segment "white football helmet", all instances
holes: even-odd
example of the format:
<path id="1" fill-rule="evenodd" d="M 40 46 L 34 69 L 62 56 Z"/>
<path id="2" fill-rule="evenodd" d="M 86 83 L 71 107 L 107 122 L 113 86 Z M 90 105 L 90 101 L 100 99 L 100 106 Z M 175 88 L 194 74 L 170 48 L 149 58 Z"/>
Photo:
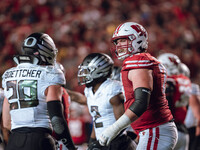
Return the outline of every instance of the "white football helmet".
<path id="1" fill-rule="evenodd" d="M 179 65 L 181 62 L 178 56 L 174 54 L 170 53 L 163 53 L 165 54 L 160 54 L 162 55 L 158 56 L 158 60 L 164 65 L 167 71 L 167 74 L 170 75 L 178 75 L 180 73 L 179 70 Z"/>
<path id="2" fill-rule="evenodd" d="M 42 33 L 33 33 L 27 37 L 24 41 L 22 45 L 22 50 L 23 54 L 28 55 L 34 56 L 38 58 L 40 61 L 40 63 L 38 64 L 45 65 L 54 65 L 56 61 L 56 58 L 58 50 L 57 49 L 53 40 L 48 34 Z"/>
<path id="3" fill-rule="evenodd" d="M 84 83 L 87 87 L 91 86 L 96 83 L 111 76 L 111 74 L 113 69 L 113 65 L 114 63 L 111 57 L 106 54 L 102 53 L 91 53 L 84 58 L 83 62 L 79 65 L 78 70 L 78 84 L 80 85 L 84 85 Z"/>
<path id="4" fill-rule="evenodd" d="M 188 77 L 190 77 L 190 71 L 186 64 L 182 63 L 180 63 L 179 66 L 179 70 L 180 74 L 182 74 Z"/>
<path id="5" fill-rule="evenodd" d="M 127 23 L 120 24 L 116 29 L 114 33 L 112 38 L 112 42 L 114 45 L 111 49 L 112 54 L 114 54 L 114 56 L 121 60 L 122 58 L 122 60 L 131 55 L 137 53 L 144 52 L 148 47 L 148 41 L 147 43 L 148 38 L 148 34 L 144 27 L 141 25 L 137 23 L 133 22 L 125 22 Z M 116 43 L 118 39 L 128 39 L 127 45 L 125 46 L 118 46 L 117 43 Z M 126 50 L 121 53 L 119 52 L 121 48 Z"/>

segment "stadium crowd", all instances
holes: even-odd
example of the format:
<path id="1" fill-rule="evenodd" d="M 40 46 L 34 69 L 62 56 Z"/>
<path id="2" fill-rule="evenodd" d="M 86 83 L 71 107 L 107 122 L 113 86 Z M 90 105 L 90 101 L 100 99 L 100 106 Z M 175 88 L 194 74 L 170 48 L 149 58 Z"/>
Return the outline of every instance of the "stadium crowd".
<path id="1" fill-rule="evenodd" d="M 180 57 L 183 62 L 188 65 L 191 71 L 191 77 L 194 82 L 200 84 L 200 73 L 199 69 L 200 65 L 199 61 L 200 57 L 200 8 L 199 10 L 200 0 L 141 0 L 139 1 L 127 0 L 57 0 L 0 0 L 0 47 L 1 51 L 0 60 L 0 75 L 8 68 L 14 65 L 12 59 L 13 54 L 17 54 L 21 53 L 21 45 L 24 38 L 32 32 L 44 32 L 50 35 L 54 40 L 56 45 L 59 50 L 57 61 L 63 64 L 66 70 L 67 88 L 79 91 L 83 90 L 77 85 L 77 67 L 81 62 L 85 56 L 92 52 L 101 52 L 109 54 L 110 42 L 114 29 L 121 23 L 127 21 L 134 21 L 144 25 L 149 35 L 149 47 L 148 51 L 154 56 L 158 56 L 162 52 L 172 52 Z M 115 59 L 115 65 L 120 65 L 119 61 Z"/>
<path id="2" fill-rule="evenodd" d="M 148 40 L 149 44 L 148 52 L 156 57 L 165 52 L 172 53 L 178 56 L 184 64 L 188 66 L 190 70 L 190 75 L 192 82 L 200 85 L 200 38 L 200 0 L 141 0 L 139 1 L 133 0 L 50 0 L 0 0 L 0 47 L 1 51 L 0 58 L 0 75 L 2 76 L 3 72 L 9 68 L 15 66 L 13 59 L 13 55 L 21 54 L 22 41 L 30 34 L 36 32 L 41 32 L 46 33 L 52 37 L 58 49 L 57 61 L 63 65 L 65 70 L 66 84 L 66 88 L 83 93 L 84 86 L 79 86 L 77 77 L 78 67 L 84 58 L 91 53 L 104 53 L 112 56 L 109 50 L 111 47 L 111 38 L 114 31 L 119 24 L 130 21 L 139 23 L 144 26 L 147 31 L 149 36 Z M 91 126 L 91 119 L 85 107 L 80 105 L 81 111 L 73 115 L 73 103 L 70 109 L 69 127 L 71 131 L 72 137 L 76 145 L 81 145 L 83 149 L 88 146 L 81 143 L 87 143 L 89 136 L 86 134 L 80 135 L 77 139 L 76 132 L 72 132 L 78 130 L 71 128 L 82 127 L 77 125 L 78 120 L 83 126 L 83 130 Z M 117 58 L 113 58 L 115 66 L 121 66 L 121 63 Z M 79 109 L 78 104 L 74 106 Z M 72 125 L 75 122 L 77 126 Z M 91 131 L 84 131 L 89 133 Z"/>

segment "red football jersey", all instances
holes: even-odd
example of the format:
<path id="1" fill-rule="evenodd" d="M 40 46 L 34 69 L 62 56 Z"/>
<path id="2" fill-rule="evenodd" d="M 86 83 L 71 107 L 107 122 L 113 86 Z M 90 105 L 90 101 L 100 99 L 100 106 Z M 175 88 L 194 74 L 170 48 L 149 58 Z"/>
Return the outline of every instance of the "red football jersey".
<path id="1" fill-rule="evenodd" d="M 86 122 L 85 118 L 81 116 L 80 116 L 76 118 L 70 118 L 69 121 L 69 127 L 70 133 L 72 137 L 72 139 L 75 145 L 80 145 L 84 143 L 87 143 L 89 138 L 89 133 L 88 135 L 89 131 L 88 124 L 90 123 Z"/>
<path id="2" fill-rule="evenodd" d="M 167 81 L 172 83 L 173 84 L 175 88 L 173 96 L 171 109 L 176 123 L 180 123 L 184 124 L 184 121 L 186 116 L 187 110 L 187 106 L 189 102 L 189 98 L 191 91 L 191 80 L 187 77 L 181 74 L 182 75 L 175 75 L 169 76 L 167 77 Z"/>
<path id="3" fill-rule="evenodd" d="M 68 103 L 70 103 L 70 99 L 68 94 L 65 88 L 63 88 L 62 102 L 64 107 L 64 115 L 67 122 L 68 124 L 69 118 L 69 108 L 70 104 Z"/>
<path id="4" fill-rule="evenodd" d="M 148 53 L 139 53 L 127 58 L 123 61 L 122 71 L 121 72 L 123 86 L 124 90 L 125 100 L 124 106 L 125 104 L 125 109 L 128 109 L 135 100 L 134 98 L 134 94 L 132 82 L 128 79 L 128 74 L 129 70 L 136 69 L 151 69 L 153 72 L 153 90 L 151 93 L 150 102 L 148 107 L 146 111 L 135 121 L 131 124 L 132 128 L 137 131 L 141 131 L 150 128 L 160 125 L 169 121 L 174 118 L 173 117 L 170 110 L 168 104 L 168 100 L 167 102 L 165 94 L 166 80 L 166 71 L 163 66 L 159 63 L 157 59 L 152 56 Z M 137 75 L 135 78 L 138 79 Z"/>

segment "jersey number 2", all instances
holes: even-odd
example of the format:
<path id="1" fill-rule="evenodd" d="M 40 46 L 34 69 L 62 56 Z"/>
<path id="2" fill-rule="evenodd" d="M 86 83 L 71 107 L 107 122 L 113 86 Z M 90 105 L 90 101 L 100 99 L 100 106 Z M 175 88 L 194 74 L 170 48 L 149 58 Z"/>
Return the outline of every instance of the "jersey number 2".
<path id="1" fill-rule="evenodd" d="M 94 115 L 94 119 L 93 120 L 96 128 L 103 127 L 103 122 L 98 122 L 97 124 L 96 120 L 101 117 L 101 116 L 98 110 L 98 106 L 91 106 L 91 111 Z"/>

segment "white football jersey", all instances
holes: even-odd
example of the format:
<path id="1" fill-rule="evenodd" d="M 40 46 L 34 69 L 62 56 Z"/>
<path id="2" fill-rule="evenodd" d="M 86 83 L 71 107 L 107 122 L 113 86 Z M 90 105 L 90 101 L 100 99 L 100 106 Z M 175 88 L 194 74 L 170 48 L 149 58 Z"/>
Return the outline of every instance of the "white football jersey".
<path id="1" fill-rule="evenodd" d="M 63 72 L 59 69 L 57 69 L 53 66 L 41 66 L 28 63 L 22 63 L 6 71 L 3 75 L 2 85 L 4 89 L 4 95 L 8 100 L 10 104 L 11 124 L 11 129 L 23 127 L 37 127 L 52 128 L 51 125 L 49 115 L 48 115 L 45 91 L 50 85 L 64 85 L 66 81 Z"/>
<path id="2" fill-rule="evenodd" d="M 107 79 L 107 80 L 103 82 L 95 93 L 96 94 L 93 93 L 92 88 L 93 87 L 88 88 L 86 87 L 84 91 L 85 95 L 87 98 L 87 103 L 89 110 L 90 113 L 93 118 L 94 126 L 96 137 L 97 141 L 98 140 L 102 132 L 109 126 L 113 124 L 116 120 L 114 114 L 112 105 L 110 103 L 110 99 L 115 96 L 122 92 L 122 86 L 120 82 L 115 80 L 109 79 Z"/>
<path id="3" fill-rule="evenodd" d="M 4 97 L 4 92 L 2 88 L 0 88 L 0 114 L 2 114 L 2 109 Z"/>
<path id="4" fill-rule="evenodd" d="M 194 115 L 190 106 L 188 106 L 188 108 L 186 116 L 185 121 L 184 121 L 187 128 L 195 127 L 197 125 L 197 121 Z M 200 96 L 200 92 L 199 85 L 192 83 L 192 90 L 191 94 L 195 95 Z"/>

